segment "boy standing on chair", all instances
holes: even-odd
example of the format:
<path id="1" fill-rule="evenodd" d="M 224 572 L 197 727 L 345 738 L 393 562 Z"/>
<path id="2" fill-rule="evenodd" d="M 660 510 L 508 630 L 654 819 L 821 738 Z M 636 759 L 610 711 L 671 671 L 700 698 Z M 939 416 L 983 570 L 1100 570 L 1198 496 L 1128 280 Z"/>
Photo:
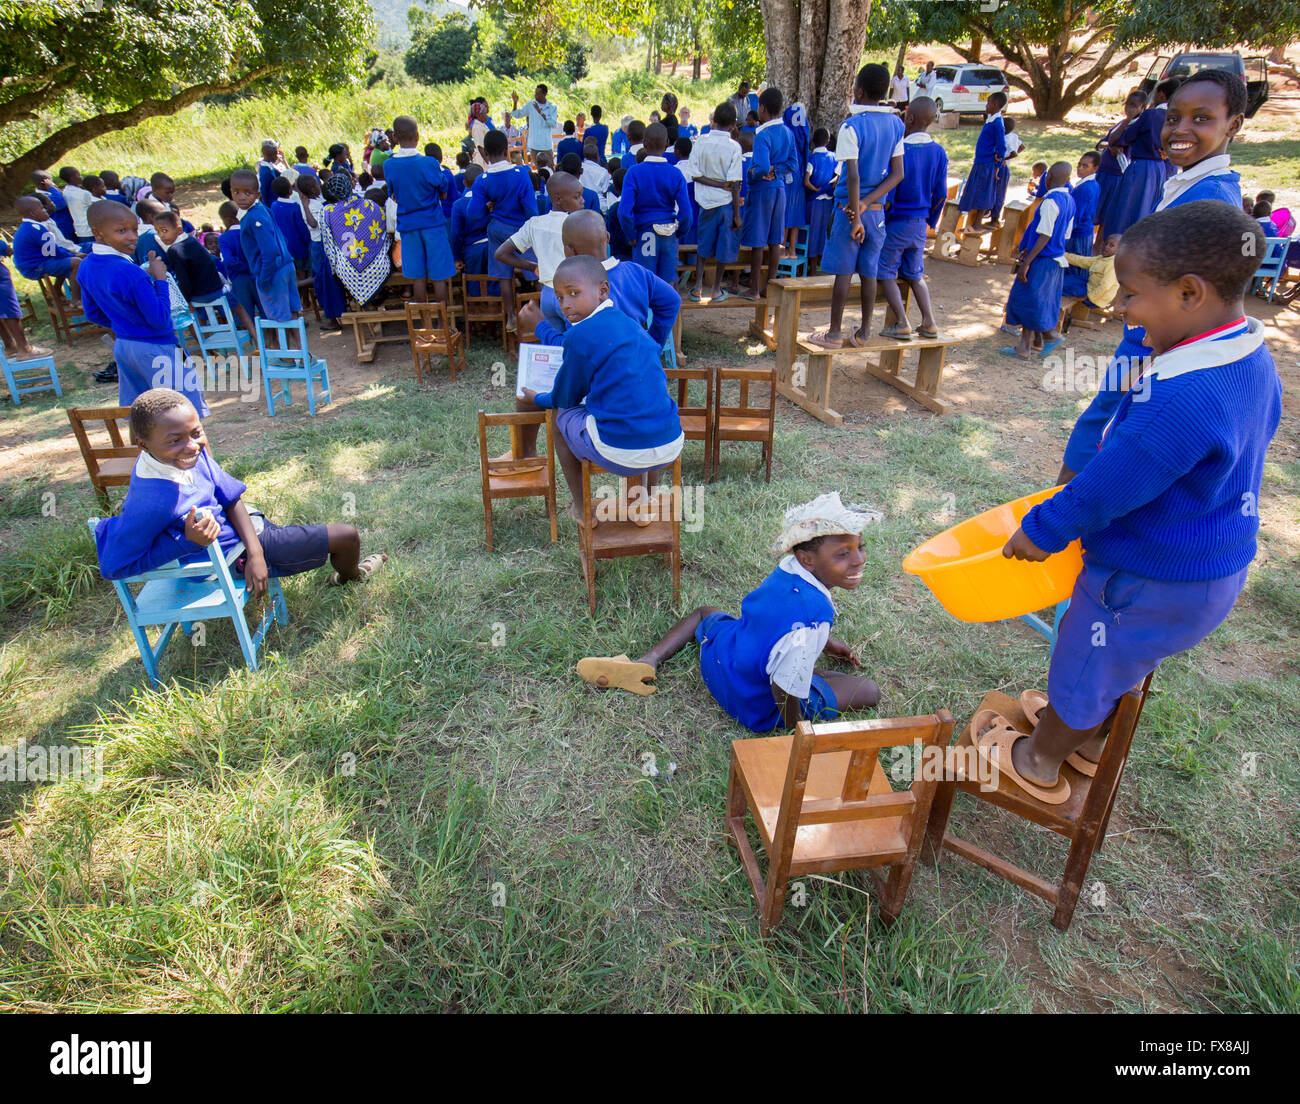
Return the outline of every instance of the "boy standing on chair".
<path id="1" fill-rule="evenodd" d="M 667 131 L 661 123 L 655 123 L 646 128 L 644 137 L 645 159 L 629 167 L 624 175 L 618 215 L 624 233 L 633 244 L 633 259 L 672 285 L 677 282 L 677 232 L 693 224 L 693 208 L 684 177 L 664 156 L 667 145 Z"/>
<path id="2" fill-rule="evenodd" d="M 882 64 L 865 65 L 856 76 L 851 114 L 838 131 L 834 156 L 844 166 L 835 189 L 836 210 L 821 261 L 822 272 L 835 275 L 828 330 L 810 337 L 811 342 L 826 348 L 841 348 L 844 343 L 841 333 L 843 312 L 854 272 L 859 275 L 862 317 L 860 326 L 849 335 L 850 344 L 859 345 L 869 337 L 876 295 L 877 266 L 885 238 L 884 197 L 904 179 L 904 123 L 890 107 L 879 103 L 888 90 L 889 72 Z"/>
<path id="3" fill-rule="evenodd" d="M 525 166 L 512 164 L 507 158 L 508 139 L 503 131 L 490 130 L 484 138 L 483 151 L 488 163 L 486 169 L 476 182 L 466 216 L 472 224 L 487 218 L 488 254 L 487 274 L 499 280 L 506 316 L 506 332 L 516 332 L 517 326 L 514 291 L 515 270 L 494 256 L 502 243 L 520 229 L 526 221 L 539 213 L 530 171 Z"/>
<path id="4" fill-rule="evenodd" d="M 390 196 L 397 202 L 397 231 L 401 238 L 403 275 L 413 279 L 413 299 L 417 302 L 428 302 L 427 285 L 432 280 L 434 299 L 445 304 L 448 300 L 448 282 L 455 274 L 455 261 L 451 251 L 442 204 L 448 178 L 438 161 L 419 152 L 419 130 L 414 118 L 399 115 L 394 121 L 394 134 L 398 147 L 382 167 Z"/>
<path id="5" fill-rule="evenodd" d="M 283 236 L 268 208 L 262 203 L 256 175 L 249 170 L 236 170 L 230 178 L 232 200 L 240 210 L 239 228 L 241 252 L 253 276 L 261 313 L 266 318 L 280 322 L 291 321 L 302 308 L 297 288 L 296 271 L 293 260 Z"/>
<path id="6" fill-rule="evenodd" d="M 185 395 L 162 387 L 144 392 L 131 403 L 131 437 L 141 448 L 120 514 L 100 520 L 94 536 L 102 576 L 107 579 L 129 578 L 179 560 L 186 563 L 204 560 L 206 547 L 217 540 L 224 552 L 242 541 L 245 552 L 232 566 L 254 596 L 265 592 L 270 575 L 287 576 L 320 567 L 328 557 L 334 569 L 330 585 L 367 581 L 389 558 L 377 553 L 362 559 L 360 536 L 354 527 L 342 524 L 277 526 L 256 511 L 250 512 L 241 500 L 247 486 L 225 473 L 211 454 L 200 417 Z"/>
<path id="7" fill-rule="evenodd" d="M 637 662 L 625 656 L 585 658 L 578 663 L 577 672 L 584 681 L 601 688 L 618 688 L 642 695 L 653 693 L 658 666 L 695 640 L 700 644 L 700 672 L 717 704 L 736 721 L 756 733 L 793 728 L 799 721 L 820 722 L 836 719 L 842 712 L 872 707 L 879 701 L 879 689 L 872 680 L 858 675 L 815 669 L 823 655 L 857 668 L 861 662 L 846 644 L 830 635 L 836 613 L 830 592 L 836 587 L 854 591 L 861 582 L 866 555 L 862 533 L 874 517 L 845 508 L 835 491 L 786 512 L 784 528 L 773 549 L 781 561 L 762 583 L 742 599 L 739 618 L 713 607 L 699 607 L 678 623 Z"/>

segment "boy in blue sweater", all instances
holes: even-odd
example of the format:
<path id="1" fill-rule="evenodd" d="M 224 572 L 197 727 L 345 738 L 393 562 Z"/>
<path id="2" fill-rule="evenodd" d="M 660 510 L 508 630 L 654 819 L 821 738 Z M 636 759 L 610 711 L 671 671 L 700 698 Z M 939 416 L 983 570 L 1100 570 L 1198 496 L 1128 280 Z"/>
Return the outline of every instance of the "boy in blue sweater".
<path id="1" fill-rule="evenodd" d="M 760 94 L 758 110 L 760 123 L 753 136 L 753 155 L 747 171 L 749 186 L 742 219 L 741 245 L 750 248 L 752 265 L 750 287 L 744 298 L 757 299 L 764 295 L 767 280 L 776 279 L 786 228 L 785 212 L 788 182 L 794 179 L 799 163 L 792 134 L 782 119 L 783 96 L 778 88 L 767 88 Z"/>
<path id="2" fill-rule="evenodd" d="M 495 256 L 502 243 L 518 231 L 528 219 L 539 214 L 531 173 L 526 166 L 513 164 L 507 159 L 508 139 L 504 131 L 490 130 L 484 138 L 483 149 L 488 165 L 476 184 L 467 215 L 472 222 L 487 217 L 489 252 L 487 274 L 499 278 L 507 318 L 506 332 L 517 332 L 514 288 L 514 270 Z"/>
<path id="3" fill-rule="evenodd" d="M 819 262 L 827 242 L 834 209 L 834 190 L 841 168 L 829 148 L 830 134 L 825 128 L 817 128 L 812 135 L 812 147 L 805 170 L 804 187 L 807 194 L 806 204 L 808 211 L 808 268 L 811 273 L 821 268 Z"/>
<path id="4" fill-rule="evenodd" d="M 1073 225 L 1074 206 L 1068 187 L 1070 168 L 1068 162 L 1060 161 L 1050 167 L 1045 178 L 1047 190 L 1019 244 L 1018 265 L 1006 306 L 1007 325 L 1022 327 L 1018 346 L 1000 348 L 1002 355 L 1023 359 L 1036 359 L 1035 344 L 1041 341 L 1041 356 L 1050 353 L 1063 339 L 1058 329 L 1064 273 L 1067 263 L 1064 256 Z"/>
<path id="5" fill-rule="evenodd" d="M 787 512 L 783 530 L 773 549 L 781 561 L 765 580 L 742 600 L 739 618 L 713 607 L 699 607 L 678 623 L 637 662 L 625 656 L 584 658 L 576 666 L 581 679 L 600 688 L 618 688 L 642 695 L 653 693 L 658 666 L 695 640 L 700 643 L 700 672 L 714 699 L 734 720 L 756 733 L 792 728 L 801 720 L 820 722 L 833 720 L 843 712 L 872 707 L 879 701 L 879 689 L 872 680 L 858 675 L 815 669 L 816 662 L 824 655 L 858 668 L 861 662 L 846 644 L 830 635 L 836 613 L 830 591 L 837 587 L 852 591 L 861 583 L 866 554 L 862 534 L 872 517 L 845 509 L 836 491 Z"/>
<path id="6" fill-rule="evenodd" d="M 905 113 L 904 178 L 890 195 L 886 216 L 886 235 L 877 270 L 886 300 L 899 320 L 882 331 L 882 336 L 909 341 L 912 335 L 897 279 L 900 273 L 909 286 L 921 312 L 920 334 L 924 339 L 937 337 L 938 333 L 924 272 L 924 256 L 927 239 L 927 227 L 936 227 L 946 201 L 948 160 L 944 148 L 927 133 L 936 115 L 935 101 L 921 95 L 911 100 Z"/>
<path id="7" fill-rule="evenodd" d="M 354 527 L 342 524 L 277 526 L 258 512 L 250 513 L 241 500 L 246 486 L 223 471 L 211 454 L 200 417 L 185 395 L 160 387 L 141 394 L 131 404 L 131 433 L 140 448 L 120 515 L 101 519 L 94 533 L 101 573 L 107 579 L 128 578 L 175 561 L 201 562 L 207 558 L 204 549 L 216 540 L 225 551 L 242 541 L 245 551 L 232 565 L 252 595 L 264 594 L 270 575 L 287 576 L 320 567 L 329 558 L 334 569 L 330 585 L 366 581 L 387 562 L 387 555 L 373 554 L 361 560 L 360 536 Z"/>
<path id="8" fill-rule="evenodd" d="M 684 441 L 676 404 L 669 394 L 659 347 L 639 324 L 618 310 L 609 299 L 609 280 L 603 265 L 592 256 L 570 256 L 557 267 L 552 284 L 569 327 L 562 334 L 545 322 L 536 303 L 527 303 L 520 320 L 535 331 L 539 343 L 563 346 L 562 365 L 551 391 L 540 394 L 526 387 L 516 404 L 519 411 L 556 408 L 556 451 L 572 497 L 567 513 L 581 525 L 581 461 L 590 460 L 612 474 L 629 477 L 642 476 L 670 464 L 680 455 Z"/>
<path id="9" fill-rule="evenodd" d="M 1117 310 L 1130 324 L 1143 327 L 1155 356 L 1138 385 L 1121 398 L 1095 459 L 1052 498 L 1029 511 L 1002 554 L 1039 562 L 1081 538 L 1085 556 L 1049 667 L 1047 700 L 1031 736 L 1023 737 L 997 716 L 975 719 L 979 750 L 1027 791 L 1052 804 L 1069 799 L 1069 783 L 1058 775 L 1064 761 L 1093 775 L 1109 717 L 1118 699 L 1169 657 L 1192 648 L 1225 619 L 1244 585 L 1259 529 L 1259 497 L 1266 450 L 1281 420 L 1281 384 L 1259 320 L 1245 318 L 1243 297 L 1263 248 L 1263 234 L 1240 209 L 1219 201 L 1198 201 L 1152 214 L 1128 229 L 1116 254 Z"/>
<path id="10" fill-rule="evenodd" d="M 869 337 L 876 295 L 877 266 L 885 238 L 884 197 L 903 180 L 904 123 L 891 108 L 880 103 L 888 91 L 890 76 L 885 65 L 864 65 L 855 78 L 854 103 L 836 138 L 835 158 L 843 166 L 834 191 L 836 209 L 821 263 L 822 271 L 834 275 L 829 328 L 808 338 L 812 343 L 828 348 L 842 348 L 841 328 L 844 308 L 854 273 L 860 279 L 861 326 L 849 334 L 849 343 L 856 346 Z"/>
<path id="11" fill-rule="evenodd" d="M 74 241 L 76 234 L 72 214 L 60 189 L 56 186 L 53 176 L 46 170 L 36 170 L 30 175 L 37 197 L 44 201 L 43 206 L 48 204 L 49 211 L 46 217 L 51 217 L 61 234 L 70 241 Z"/>
<path id="12" fill-rule="evenodd" d="M 256 175 L 248 170 L 236 170 L 230 178 L 232 200 L 242 212 L 239 223 L 241 252 L 253 276 L 262 315 L 270 319 L 283 322 L 291 320 L 301 309 L 294 264 L 283 236 L 268 208 L 262 203 Z"/>
<path id="13" fill-rule="evenodd" d="M 413 279 L 413 299 L 418 302 L 427 301 L 427 284 L 432 280 L 434 299 L 445 303 L 448 299 L 448 281 L 456 272 L 442 206 L 442 198 L 448 186 L 450 175 L 445 173 L 439 162 L 420 153 L 417 148 L 419 137 L 417 124 L 412 117 L 400 116 L 394 119 L 393 130 L 398 146 L 383 164 L 383 172 L 391 197 L 397 202 L 397 231 L 401 238 L 403 275 Z"/>
<path id="14" fill-rule="evenodd" d="M 257 312 L 257 299 L 256 288 L 251 271 L 243 255 L 240 243 L 239 210 L 232 201 L 228 200 L 219 205 L 218 215 L 223 220 L 224 230 L 218 237 L 218 246 L 226 276 L 231 284 L 232 299 L 238 306 L 237 312 L 243 325 L 253 334 L 252 318 Z"/>
<path id="15" fill-rule="evenodd" d="M 164 260 L 187 303 L 201 304 L 213 301 L 223 294 L 223 282 L 215 260 L 198 240 L 182 230 L 180 216 L 170 210 L 159 213 L 154 220 L 155 233 L 165 250 Z"/>
<path id="16" fill-rule="evenodd" d="M 677 279 L 677 231 L 693 225 L 693 208 L 683 174 L 666 160 L 667 130 L 661 123 L 653 123 L 645 129 L 644 140 L 645 158 L 627 169 L 623 178 L 618 217 L 624 234 L 633 244 L 633 259 L 648 268 L 666 282 L 675 283 Z"/>
<path id="17" fill-rule="evenodd" d="M 474 187 L 483 172 L 480 166 L 471 163 L 464 172 L 464 190 L 453 204 L 449 237 L 451 247 L 458 273 L 485 274 L 489 262 L 488 241 L 488 217 L 485 211 L 476 221 L 470 218 L 469 213 Z M 479 294 L 478 284 L 471 284 L 471 294 Z"/>
<path id="18" fill-rule="evenodd" d="M 83 258 L 76 245 L 57 231 L 57 224 L 50 226 L 45 206 L 35 196 L 22 196 L 15 203 L 15 210 L 22 220 L 13 237 L 13 253 L 15 266 L 25 278 L 35 281 L 46 275 L 60 284 L 66 279 L 70 285 L 69 296 L 74 303 L 80 298 L 77 272 Z"/>
<path id="19" fill-rule="evenodd" d="M 88 319 L 111 330 L 114 336 L 114 358 L 118 369 L 119 405 L 131 405 L 139 395 L 166 381 L 180 382 L 186 400 L 205 417 L 208 411 L 198 373 L 187 372 L 185 354 L 177 345 L 171 312 L 167 266 L 156 252 L 150 251 L 147 274 L 133 260 L 138 232 L 137 218 L 124 206 L 105 199 L 94 202 L 86 213 L 95 241 L 91 253 L 82 264 L 80 272 L 83 309 Z"/>
<path id="20" fill-rule="evenodd" d="M 309 274 L 310 232 L 305 220 L 301 202 L 286 176 L 278 176 L 272 181 L 271 189 L 276 198 L 270 208 L 272 216 L 284 239 L 295 268 L 297 279 Z"/>

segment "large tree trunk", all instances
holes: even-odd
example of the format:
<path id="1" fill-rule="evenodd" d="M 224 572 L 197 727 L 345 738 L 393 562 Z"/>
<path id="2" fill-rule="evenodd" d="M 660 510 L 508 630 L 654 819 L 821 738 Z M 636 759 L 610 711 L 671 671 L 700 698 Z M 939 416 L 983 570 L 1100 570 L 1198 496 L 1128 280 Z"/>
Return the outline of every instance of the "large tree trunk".
<path id="1" fill-rule="evenodd" d="M 852 99 L 852 83 L 861 62 L 872 0 L 762 0 L 768 83 L 781 89 L 787 101 L 804 103 L 812 127 L 824 126 L 834 132 L 843 120 Z"/>

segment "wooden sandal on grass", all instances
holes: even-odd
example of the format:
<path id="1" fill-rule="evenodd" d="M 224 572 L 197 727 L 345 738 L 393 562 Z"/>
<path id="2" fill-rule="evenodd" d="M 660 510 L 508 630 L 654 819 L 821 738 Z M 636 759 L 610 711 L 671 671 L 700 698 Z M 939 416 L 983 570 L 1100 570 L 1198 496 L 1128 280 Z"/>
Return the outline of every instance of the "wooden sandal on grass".
<path id="1" fill-rule="evenodd" d="M 1042 711 L 1048 703 L 1047 695 L 1037 690 L 1026 690 L 1020 694 L 1020 702 L 1026 717 L 1032 725 L 1036 726 Z M 1066 762 L 1080 773 L 1090 778 L 1095 777 L 1098 765 L 1084 756 L 1078 751 L 1074 751 L 1067 757 Z"/>
<path id="2" fill-rule="evenodd" d="M 363 558 L 358 565 L 358 570 L 362 576 L 359 582 L 368 582 L 373 575 L 383 568 L 389 558 L 387 554 L 379 553 L 374 553 Z M 337 571 L 331 574 L 329 582 L 330 586 L 342 586 L 344 582 Z M 355 580 L 347 580 L 351 582 Z"/>
<path id="3" fill-rule="evenodd" d="M 625 654 L 613 657 L 590 657 L 580 660 L 576 666 L 577 673 L 585 682 L 603 689 L 616 688 L 642 695 L 655 693 L 656 687 L 647 683 L 656 676 L 655 668 L 649 664 L 633 661 Z"/>
<path id="4" fill-rule="evenodd" d="M 1054 787 L 1043 787 L 1023 778 L 1015 769 L 1012 759 L 1012 748 L 1018 740 L 1028 738 L 1026 734 L 1019 732 L 1006 718 L 992 710 L 978 711 L 971 723 L 971 741 L 979 756 L 992 766 L 996 773 L 1003 774 L 1032 797 L 1048 805 L 1059 805 L 1068 801 L 1071 792 L 1068 782 L 1060 778 Z"/>

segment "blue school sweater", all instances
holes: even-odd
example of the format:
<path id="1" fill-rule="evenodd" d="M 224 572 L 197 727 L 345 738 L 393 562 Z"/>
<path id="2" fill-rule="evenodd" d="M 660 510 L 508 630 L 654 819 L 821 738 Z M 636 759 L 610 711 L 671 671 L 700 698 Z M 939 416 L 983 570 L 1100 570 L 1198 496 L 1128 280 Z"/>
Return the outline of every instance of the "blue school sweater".
<path id="1" fill-rule="evenodd" d="M 1027 252 L 1033 248 L 1039 235 L 1040 218 L 1046 205 L 1051 204 L 1057 208 L 1057 214 L 1046 245 L 1039 253 L 1037 259 L 1053 259 L 1063 257 L 1075 211 L 1072 199 L 1067 189 L 1059 188 L 1047 193 L 1035 211 L 1030 223 L 1020 241 L 1019 250 Z"/>
<path id="2" fill-rule="evenodd" d="M 54 209 L 50 216 L 63 235 L 70 240 L 76 240 L 75 225 L 64 196 L 58 186 L 51 186 L 48 192 L 37 192 L 49 199 Z"/>
<path id="3" fill-rule="evenodd" d="M 419 153 L 396 153 L 384 162 L 384 178 L 388 186 L 390 195 L 397 203 L 397 233 L 442 227 L 445 223 L 442 207 L 442 193 L 446 185 L 442 166 L 431 158 Z"/>
<path id="4" fill-rule="evenodd" d="M 78 253 L 54 244 L 53 235 L 44 225 L 25 218 L 13 234 L 13 255 L 16 268 L 26 279 L 37 280 L 41 273 L 41 266 L 51 258 L 76 257 Z"/>
<path id="5" fill-rule="evenodd" d="M 223 283 L 214 258 L 195 238 L 187 236 L 167 249 L 164 259 L 169 269 L 175 277 L 180 290 L 187 301 L 212 299 L 222 293 Z"/>
<path id="6" fill-rule="evenodd" d="M 488 217 L 485 211 L 476 218 L 472 218 L 470 214 L 473 188 L 457 199 L 453 205 L 450 223 L 449 239 L 454 260 L 464 263 L 467 248 L 474 243 L 487 238 L 487 229 Z"/>
<path id="7" fill-rule="evenodd" d="M 833 182 L 837 163 L 834 153 L 824 148 L 818 148 L 811 153 L 807 165 L 807 170 L 810 175 L 810 182 L 816 189 L 810 194 L 809 199 L 832 199 L 834 190 Z"/>
<path id="8" fill-rule="evenodd" d="M 188 486 L 168 479 L 142 476 L 137 468 L 133 471 L 120 514 L 102 519 L 96 527 L 95 538 L 101 573 L 105 579 L 123 579 L 160 567 L 179 559 L 183 562 L 203 561 L 210 555 L 207 550 L 184 537 L 185 521 L 190 509 L 208 508 L 221 527 L 217 541 L 225 552 L 240 541 L 225 512 L 239 500 L 247 487 L 223 471 L 205 448 L 192 472 L 193 484 Z"/>
<path id="9" fill-rule="evenodd" d="M 752 151 L 753 156 L 749 169 L 750 189 L 755 192 L 785 187 L 788 180 L 792 179 L 800 164 L 791 130 L 778 118 L 761 125 L 756 131 Z M 763 179 L 770 170 L 776 170 L 772 180 Z"/>
<path id="10" fill-rule="evenodd" d="M 630 259 L 632 255 L 632 243 L 624 231 L 622 222 L 619 216 L 621 200 L 616 198 L 606 211 L 605 219 L 610 238 L 610 254 L 622 260 Z"/>
<path id="11" fill-rule="evenodd" d="M 859 199 L 871 192 L 888 176 L 891 161 L 903 138 L 905 128 L 901 119 L 891 111 L 869 109 L 851 113 L 841 126 L 837 139 L 837 160 L 845 150 L 844 139 L 846 130 L 852 132 L 857 141 L 859 181 Z M 848 202 L 848 167 L 842 170 L 835 189 L 835 200 L 839 206 Z"/>
<path id="12" fill-rule="evenodd" d="M 551 391 L 535 397 L 538 407 L 562 409 L 584 404 L 588 413 L 595 421 L 601 443 L 617 449 L 649 449 L 671 444 L 682 435 L 676 404 L 668 393 L 666 377 L 660 359 L 661 349 L 638 323 L 606 301 L 590 315 L 561 333 L 544 320 L 535 328 L 538 341 L 544 344 L 561 344 L 563 351 L 562 365 Z"/>
<path id="13" fill-rule="evenodd" d="M 277 198 L 272 188 L 272 184 L 275 178 L 280 175 L 279 171 L 264 161 L 260 161 L 257 170 L 261 200 L 268 208 L 272 205 Z"/>
<path id="14" fill-rule="evenodd" d="M 120 203 L 128 207 L 134 206 L 132 201 L 126 196 L 119 191 L 106 191 L 104 198 Z"/>
<path id="15" fill-rule="evenodd" d="M 651 338 L 662 348 L 671 333 L 681 306 L 681 299 L 676 289 L 645 266 L 611 257 L 605 263 L 609 288 L 609 297 L 619 311 L 646 328 Z M 560 332 L 569 329 L 566 321 Z"/>
<path id="16" fill-rule="evenodd" d="M 609 133 L 608 127 L 601 123 L 588 124 L 584 134 L 583 144 L 588 140 L 596 141 L 598 160 L 602 166 L 606 164 L 606 157 L 605 148 Z"/>
<path id="17" fill-rule="evenodd" d="M 767 665 L 774 645 L 799 626 L 818 627 L 823 624 L 834 625 L 835 610 L 826 595 L 807 580 L 777 566 L 761 584 L 742 599 L 740 618 L 719 618 L 711 624 L 708 640 L 701 650 L 701 675 L 721 707 L 740 723 L 754 732 L 765 732 L 785 725 L 771 688 Z"/>
<path id="18" fill-rule="evenodd" d="M 1174 198 L 1166 203 L 1163 197 L 1156 210 L 1161 210 L 1200 200 L 1216 200 L 1228 203 L 1235 207 L 1240 207 L 1242 198 L 1240 186 L 1240 175 L 1234 171 L 1224 169 L 1201 177 L 1176 194 Z M 1169 179 L 1177 182 L 1181 173 Z M 1268 236 L 1277 236 L 1275 229 Z"/>
<path id="19" fill-rule="evenodd" d="M 1003 162 L 1005 152 L 1005 124 L 1000 113 L 984 122 L 977 140 L 974 157 L 974 164 L 991 164 Z"/>
<path id="20" fill-rule="evenodd" d="M 241 249 L 246 263 L 257 284 L 264 288 L 269 287 L 277 272 L 286 267 L 292 267 L 293 261 L 284 238 L 275 220 L 266 206 L 259 202 L 254 204 L 242 213 L 239 224 Z"/>
<path id="21" fill-rule="evenodd" d="M 1089 558 L 1102 565 L 1165 581 L 1207 581 L 1234 575 L 1254 559 L 1259 524 L 1258 499 L 1267 447 L 1280 422 L 1281 386 L 1273 359 L 1263 341 L 1263 323 L 1246 319 L 1156 357 L 1137 387 L 1122 396 L 1096 457 L 1053 498 L 1031 510 L 1022 523 L 1025 534 L 1044 551 L 1057 552 L 1079 537 Z M 1186 362 L 1210 365 L 1185 370 Z"/>
<path id="22" fill-rule="evenodd" d="M 693 212 L 689 193 L 682 173 L 660 156 L 648 156 L 641 162 L 633 165 L 624 176 L 618 216 L 625 235 L 632 240 L 640 229 L 654 224 L 679 222 L 678 231 L 688 229 L 693 223 Z"/>
<path id="23" fill-rule="evenodd" d="M 236 224 L 220 234 L 218 239 L 219 247 L 227 276 L 233 281 L 236 277 L 244 275 L 251 275 L 251 271 L 243 255 L 241 244 L 240 226 Z"/>
<path id="24" fill-rule="evenodd" d="M 516 231 L 528 219 L 540 213 L 529 170 L 525 166 L 496 162 L 480 175 L 474 186 L 469 217 L 475 220 L 485 216 L 491 221 L 499 221 Z M 508 166 L 504 168 L 495 168 L 499 165 Z"/>
<path id="25" fill-rule="evenodd" d="M 139 233 L 134 253 L 134 259 L 137 264 L 142 264 L 148 262 L 148 253 L 153 252 L 162 258 L 166 251 L 151 227 Z"/>
<path id="26" fill-rule="evenodd" d="M 1085 229 L 1092 235 L 1096 220 L 1100 186 L 1095 174 L 1078 182 L 1070 191 L 1075 206 L 1074 219 L 1076 233 Z"/>
<path id="27" fill-rule="evenodd" d="M 600 201 L 598 193 L 593 189 L 588 188 L 584 186 L 582 189 L 583 201 L 583 206 L 585 210 L 591 210 L 600 213 Z"/>
<path id="28" fill-rule="evenodd" d="M 750 168 L 753 161 L 753 151 L 746 153 L 742 153 L 742 175 L 740 183 L 740 197 L 742 201 L 742 208 L 748 196 L 750 188 L 749 177 Z"/>
<path id="29" fill-rule="evenodd" d="M 436 162 L 442 170 L 443 188 L 441 203 L 442 210 L 445 222 L 449 221 L 453 204 L 459 197 L 463 189 L 458 182 L 456 175 L 452 173 L 450 169 Z"/>
<path id="30" fill-rule="evenodd" d="M 1160 138 L 1165 118 L 1165 111 L 1159 107 L 1145 109 L 1138 118 L 1130 122 L 1116 143 L 1131 159 L 1160 160 L 1162 149 Z"/>
<path id="31" fill-rule="evenodd" d="M 171 318 L 169 284 L 166 279 L 156 280 L 126 257 L 115 250 L 105 252 L 103 247 L 94 250 L 81 264 L 78 274 L 85 316 L 98 325 L 109 328 L 118 339 L 175 345 L 175 334 Z"/>
<path id="32" fill-rule="evenodd" d="M 301 204 L 295 197 L 277 198 L 270 209 L 274 220 L 282 235 L 290 255 L 295 261 L 305 259 L 310 253 L 310 232 L 304 217 Z"/>
<path id="33" fill-rule="evenodd" d="M 583 153 L 582 147 L 584 143 L 575 137 L 577 136 L 567 136 L 557 143 L 556 150 L 556 161 L 557 165 L 568 153 L 573 153 L 581 158 Z"/>
<path id="34" fill-rule="evenodd" d="M 918 132 L 904 138 L 904 178 L 889 194 L 890 205 L 886 212 L 886 223 L 918 219 L 925 219 L 930 226 L 937 227 L 938 221 L 947 199 L 947 179 L 948 159 L 943 146 L 926 133 Z"/>

